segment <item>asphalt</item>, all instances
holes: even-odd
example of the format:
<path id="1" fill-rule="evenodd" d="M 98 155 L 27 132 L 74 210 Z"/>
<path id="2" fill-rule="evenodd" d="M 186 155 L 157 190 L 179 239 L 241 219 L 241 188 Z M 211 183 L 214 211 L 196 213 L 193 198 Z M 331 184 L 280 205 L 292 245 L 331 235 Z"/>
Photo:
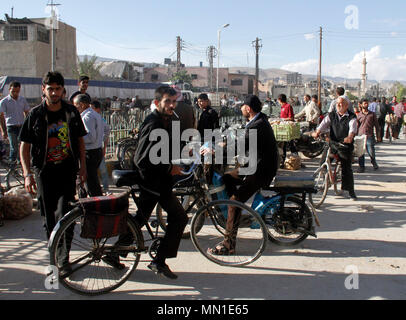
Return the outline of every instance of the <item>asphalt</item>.
<path id="1" fill-rule="evenodd" d="M 356 190 L 358 201 L 337 197 L 330 191 L 323 206 L 317 212 L 321 226 L 316 228 L 317 238 L 310 237 L 300 244 L 292 247 L 278 247 L 270 242 L 261 258 L 246 267 L 222 267 L 207 260 L 195 250 L 190 240 L 182 240 L 177 258 L 168 260 L 169 267 L 180 276 L 175 281 L 156 276 L 147 268 L 148 258 L 145 254 L 137 269 L 126 283 L 111 293 L 95 297 L 88 297 L 75 294 L 62 286 L 49 290 L 45 287 L 46 271 L 49 261 L 46 238 L 42 226 L 42 220 L 37 210 L 24 219 L 17 221 L 5 221 L 5 225 L 0 228 L 0 300 L 23 300 L 27 299 L 46 300 L 238 300 L 278 300 L 285 299 L 302 300 L 306 299 L 331 300 L 406 299 L 406 138 L 402 135 L 390 145 L 386 140 L 377 146 L 377 159 L 380 169 L 374 172 L 366 155 L 367 172 L 355 175 Z M 295 172 L 282 170 L 280 175 L 307 175 L 315 170 L 318 159 L 304 160 L 305 168 Z M 114 193 L 120 191 L 113 188 Z"/>

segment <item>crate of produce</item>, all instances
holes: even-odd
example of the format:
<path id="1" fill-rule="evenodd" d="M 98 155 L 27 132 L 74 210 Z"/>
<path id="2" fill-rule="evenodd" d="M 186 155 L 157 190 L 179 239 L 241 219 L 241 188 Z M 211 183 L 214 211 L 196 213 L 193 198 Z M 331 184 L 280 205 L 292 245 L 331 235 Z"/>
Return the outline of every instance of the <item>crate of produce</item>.
<path id="1" fill-rule="evenodd" d="M 289 141 L 300 138 L 300 123 L 294 122 L 282 122 L 278 123 L 275 123 L 271 124 L 274 132 L 275 137 L 277 141 Z"/>

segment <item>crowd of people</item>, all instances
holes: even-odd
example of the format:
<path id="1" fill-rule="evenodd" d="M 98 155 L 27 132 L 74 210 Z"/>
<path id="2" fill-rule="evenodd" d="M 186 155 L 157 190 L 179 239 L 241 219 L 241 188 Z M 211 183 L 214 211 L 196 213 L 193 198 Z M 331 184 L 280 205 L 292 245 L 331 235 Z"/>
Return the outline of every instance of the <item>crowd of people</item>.
<path id="1" fill-rule="evenodd" d="M 100 182 L 97 170 L 102 169 L 102 181 L 107 171 L 103 160 L 110 129 L 99 113 L 102 108 L 100 102 L 92 99 L 87 92 L 89 78 L 84 76 L 78 80 L 78 90 L 67 99 L 63 76 L 57 72 L 49 72 L 44 78 L 42 83 L 43 99 L 40 105 L 30 109 L 24 98 L 19 96 L 20 83 L 10 83 L 10 95 L 0 102 L 1 134 L 10 141 L 10 161 L 16 161 L 18 154 L 18 140 L 21 140 L 20 157 L 25 179 L 25 187 L 28 192 L 37 194 L 47 236 L 49 237 L 55 225 L 69 209 L 69 202 L 74 201 L 78 185 L 84 185 L 88 196 L 102 196 L 108 189 L 108 182 Z M 210 105 L 209 95 L 202 93 L 197 98 L 197 104 L 201 111 L 200 117 L 196 120 L 193 106 L 184 102 L 180 90 L 175 87 L 164 86 L 157 88 L 153 102 L 155 108 L 140 126 L 134 164 L 140 175 L 139 183 L 145 187 L 140 195 L 143 215 L 149 217 L 157 202 L 168 214 L 168 227 L 159 247 L 157 255 L 148 267 L 154 272 L 172 279 L 178 278 L 166 264 L 166 259 L 176 257 L 183 231 L 187 223 L 187 215 L 172 189 L 172 176 L 181 174 L 181 169 L 175 165 L 160 163 L 153 163 L 149 156 L 149 151 L 157 146 L 158 141 L 149 138 L 153 129 L 161 129 L 169 133 L 172 121 L 180 121 L 181 134 L 188 129 L 197 129 L 203 142 L 213 137 L 205 135 L 205 130 L 219 129 L 219 115 Z M 342 88 L 337 88 L 337 99 L 331 103 L 328 114 L 323 115 L 317 97 L 304 96 L 305 106 L 296 116 L 284 93 L 278 96 L 278 101 L 281 106 L 280 119 L 295 121 L 305 120 L 310 124 L 314 137 L 318 137 L 321 133 L 329 131 L 331 152 L 338 154 L 342 162 L 343 191 L 348 192 L 351 199 L 356 200 L 352 167 L 352 156 L 354 136 L 366 134 L 367 138 L 367 152 L 375 171 L 379 169 L 375 153 L 375 144 L 382 142 L 386 116 L 393 114 L 396 120 L 385 125 L 392 127 L 393 138 L 398 139 L 402 127 L 405 134 L 404 117 L 406 110 L 406 99 L 398 103 L 395 96 L 389 104 L 386 99 L 363 99 L 358 106 L 350 101 Z M 224 181 L 230 198 L 242 202 L 248 200 L 255 192 L 271 183 L 278 170 L 278 145 L 267 116 L 262 111 L 262 103 L 256 95 L 248 95 L 241 101 L 235 97 L 232 106 L 247 120 L 245 138 L 247 151 L 251 129 L 258 131 L 256 145 L 257 172 L 247 176 L 240 175 L 239 169 L 224 173 Z M 228 214 L 224 241 L 209 250 L 214 255 L 232 255 L 235 251 L 240 212 L 230 206 Z M 60 272 L 69 272 L 69 247 L 61 248 L 60 260 L 64 262 Z M 103 261 L 118 269 L 123 268 L 118 257 L 106 256 Z M 143 108 L 137 96 L 128 103 L 129 108 Z M 283 159 L 288 149 L 296 154 L 295 143 L 284 143 Z M 360 173 L 365 171 L 365 156 L 358 159 Z M 214 153 L 214 148 L 202 151 Z M 227 100 L 225 95 L 222 100 L 222 106 Z"/>

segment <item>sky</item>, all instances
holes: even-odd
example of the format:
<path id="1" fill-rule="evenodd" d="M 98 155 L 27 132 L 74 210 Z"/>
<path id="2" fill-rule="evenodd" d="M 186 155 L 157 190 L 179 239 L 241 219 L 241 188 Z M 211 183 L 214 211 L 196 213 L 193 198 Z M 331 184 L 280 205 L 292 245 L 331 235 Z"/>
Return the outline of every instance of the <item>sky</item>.
<path id="1" fill-rule="evenodd" d="M 309 74 L 317 74 L 319 54 L 319 29 L 323 29 L 322 54 L 322 75 L 352 78 L 359 78 L 362 70 L 362 59 L 365 52 L 368 63 L 367 68 L 368 80 L 406 80 L 406 0 L 377 1 L 373 0 L 327 0 L 286 0 L 282 1 L 266 0 L 245 1 L 239 0 L 211 0 L 199 1 L 181 0 L 165 1 L 157 0 L 141 1 L 137 0 L 99 1 L 56 0 L 59 20 L 75 27 L 77 32 L 77 50 L 79 55 L 95 55 L 103 57 L 141 62 L 163 63 L 165 57 L 176 60 L 176 36 L 182 37 L 183 45 L 181 60 L 186 66 L 208 65 L 207 48 L 218 45 L 218 34 L 220 29 L 220 67 L 255 67 L 255 53 L 253 42 L 258 37 L 262 46 L 259 52 L 260 68 L 277 68 Z M 0 0 L 0 18 L 4 19 L 4 13 L 11 15 L 11 8 L 14 7 L 14 18 L 36 18 L 50 16 L 49 0 Z"/>

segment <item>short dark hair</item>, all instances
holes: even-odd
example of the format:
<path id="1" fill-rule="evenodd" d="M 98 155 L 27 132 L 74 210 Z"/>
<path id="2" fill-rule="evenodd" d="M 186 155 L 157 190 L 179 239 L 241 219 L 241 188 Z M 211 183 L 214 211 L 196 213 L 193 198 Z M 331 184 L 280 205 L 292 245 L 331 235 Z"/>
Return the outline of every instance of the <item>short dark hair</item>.
<path id="1" fill-rule="evenodd" d="M 312 98 L 315 98 L 313 99 L 318 100 L 318 95 L 313 95 Z"/>
<path id="2" fill-rule="evenodd" d="M 285 94 L 281 94 L 278 96 L 278 100 L 279 100 L 284 103 L 288 102 L 287 101 L 287 98 Z"/>
<path id="3" fill-rule="evenodd" d="M 168 86 L 161 86 L 157 88 L 155 92 L 155 99 L 159 101 L 161 101 L 164 95 L 166 94 L 170 96 L 177 96 L 177 92 L 172 88 Z"/>
<path id="4" fill-rule="evenodd" d="M 337 87 L 336 89 L 336 93 L 340 96 L 344 95 L 345 91 L 346 90 L 342 87 Z"/>
<path id="5" fill-rule="evenodd" d="M 99 101 L 95 100 L 94 100 L 90 103 L 92 104 L 94 108 L 99 109 L 101 109 L 101 103 Z"/>
<path id="6" fill-rule="evenodd" d="M 307 94 L 304 96 L 308 98 L 311 99 L 311 96 L 308 94 Z"/>
<path id="7" fill-rule="evenodd" d="M 369 100 L 366 98 L 365 98 L 361 100 L 362 103 L 366 102 L 369 103 Z"/>
<path id="8" fill-rule="evenodd" d="M 21 88 L 21 83 L 17 81 L 12 81 L 9 86 L 9 88 Z"/>
<path id="9" fill-rule="evenodd" d="M 209 100 L 208 95 L 205 93 L 203 93 L 199 95 L 198 98 L 198 99 L 203 100 Z"/>
<path id="10" fill-rule="evenodd" d="M 86 94 L 80 94 L 75 97 L 74 96 L 74 100 L 78 101 L 78 103 L 90 104 L 91 102 L 91 101 L 90 97 Z"/>
<path id="11" fill-rule="evenodd" d="M 42 85 L 49 85 L 54 83 L 63 87 L 64 87 L 64 78 L 60 72 L 54 71 L 49 71 L 44 77 L 42 83 Z"/>
<path id="12" fill-rule="evenodd" d="M 88 76 L 84 75 L 83 75 L 79 77 L 79 82 L 83 81 L 84 80 L 90 80 L 90 78 Z"/>

